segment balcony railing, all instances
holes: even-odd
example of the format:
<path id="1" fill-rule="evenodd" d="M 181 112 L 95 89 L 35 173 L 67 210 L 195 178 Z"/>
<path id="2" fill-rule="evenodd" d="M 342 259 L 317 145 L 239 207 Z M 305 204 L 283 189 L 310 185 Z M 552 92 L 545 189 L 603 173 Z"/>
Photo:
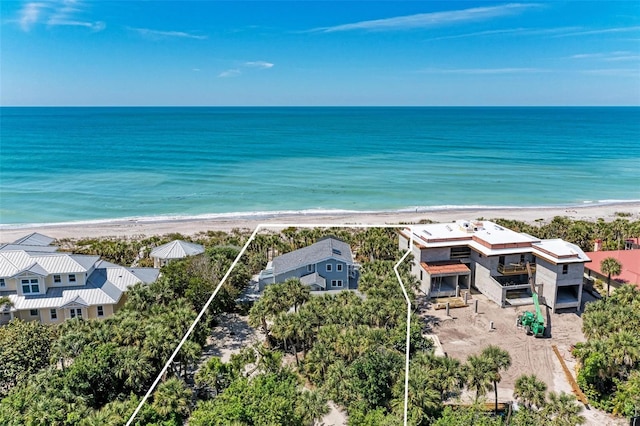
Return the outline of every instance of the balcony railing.
<path id="1" fill-rule="evenodd" d="M 514 275 L 527 274 L 526 264 L 516 263 L 509 264 L 498 264 L 497 271 L 503 275 Z M 530 265 L 531 271 L 533 274 L 535 271 L 535 265 Z"/>

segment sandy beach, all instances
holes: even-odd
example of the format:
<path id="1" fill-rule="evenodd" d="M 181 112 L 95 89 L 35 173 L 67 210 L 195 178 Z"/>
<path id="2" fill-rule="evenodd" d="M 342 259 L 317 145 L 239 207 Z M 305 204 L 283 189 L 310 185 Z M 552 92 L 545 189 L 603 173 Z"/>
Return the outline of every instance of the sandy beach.
<path id="1" fill-rule="evenodd" d="M 430 220 L 438 222 L 448 222 L 460 219 L 475 219 L 479 218 L 492 219 L 501 218 L 518 220 L 532 223 L 549 221 L 556 216 L 563 216 L 576 220 L 596 221 L 599 217 L 609 222 L 619 217 L 617 213 L 631 214 L 625 219 L 640 220 L 640 202 L 563 207 L 528 208 L 464 209 L 408 212 L 357 213 L 335 214 L 286 214 L 258 217 L 173 219 L 163 220 L 117 220 L 105 222 L 84 223 L 48 224 L 34 226 L 0 225 L 0 242 L 11 242 L 29 233 L 38 232 L 54 238 L 124 237 L 160 235 L 171 233 L 191 235 L 210 230 L 229 231 L 235 228 L 252 230 L 260 224 L 273 226 L 358 225 L 395 225 Z"/>

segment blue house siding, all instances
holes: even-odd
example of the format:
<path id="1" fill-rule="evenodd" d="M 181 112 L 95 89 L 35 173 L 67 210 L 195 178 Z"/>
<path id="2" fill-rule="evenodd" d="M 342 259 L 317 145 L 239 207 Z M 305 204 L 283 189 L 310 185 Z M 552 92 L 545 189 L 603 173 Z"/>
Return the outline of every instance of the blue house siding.
<path id="1" fill-rule="evenodd" d="M 317 265 L 317 271 L 319 275 L 326 279 L 327 285 L 327 290 L 344 289 L 349 288 L 348 268 L 346 263 L 333 259 L 328 259 L 328 260 L 321 262 Z M 332 281 L 342 280 L 342 287 L 332 286 Z M 327 270 L 327 265 L 330 265 L 331 271 Z M 341 267 L 341 271 L 338 271 L 338 264 Z"/>
<path id="2" fill-rule="evenodd" d="M 290 278 L 299 278 L 313 272 L 307 272 L 307 265 L 296 269 L 279 274 L 275 275 L 275 283 L 280 283 L 285 281 Z"/>
<path id="3" fill-rule="evenodd" d="M 300 278 L 307 277 L 303 281 L 311 286 L 313 282 L 323 282 L 326 290 L 356 289 L 359 277 L 358 266 L 354 264 L 350 248 L 345 242 L 330 238 L 318 242 L 312 245 L 280 256 L 274 259 L 260 275 L 259 284 L 261 290 L 268 284 L 283 282 L 291 278 Z M 318 290 L 323 288 L 313 285 L 311 289 Z M 337 285 L 339 281 L 342 285 Z"/>

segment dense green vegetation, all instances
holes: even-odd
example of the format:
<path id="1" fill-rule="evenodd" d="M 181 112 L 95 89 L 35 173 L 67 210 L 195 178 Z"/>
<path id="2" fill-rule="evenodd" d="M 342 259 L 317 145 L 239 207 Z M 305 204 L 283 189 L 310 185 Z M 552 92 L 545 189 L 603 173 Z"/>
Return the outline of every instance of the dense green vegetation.
<path id="1" fill-rule="evenodd" d="M 69 320 L 58 326 L 49 326 L 15 320 L 10 325 L 0 328 L 0 377 L 3 400 L 0 404 L 0 424 L 14 425 L 35 424 L 49 425 L 104 424 L 123 424 L 175 349 L 215 287 L 238 254 L 239 249 L 224 245 L 209 247 L 204 255 L 172 263 L 163 269 L 163 276 L 151 285 L 136 285 L 128 291 L 125 306 L 112 317 L 102 321 Z M 205 316 L 168 369 L 166 380 L 159 385 L 150 402 L 138 416 L 138 424 L 182 424 L 192 406 L 192 391 L 187 384 L 191 382 L 216 313 L 233 308 L 236 297 L 249 279 L 247 269 L 241 266 L 235 269 Z"/>
<path id="2" fill-rule="evenodd" d="M 403 417 L 407 306 L 392 268 L 402 254 L 397 247 L 397 234 L 389 229 L 286 229 L 280 233 L 259 233 L 166 373 L 134 424 L 177 425 L 188 419 L 192 425 L 270 424 L 309 425 L 326 414 L 330 399 L 347 411 L 350 425 L 401 425 Z M 210 232 L 187 238 L 178 234 L 142 239 L 97 239 L 63 242 L 65 248 L 79 253 L 98 254 L 115 263 L 150 266 L 149 252 L 154 247 L 177 238 L 199 242 L 207 248 L 206 254 L 171 263 L 163 268 L 161 279 L 150 285 L 138 285 L 128 291 L 125 307 L 105 321 L 70 320 L 56 327 L 15 321 L 0 330 L 0 425 L 119 425 L 124 424 L 249 237 L 249 232 L 236 230 L 230 233 Z M 497 385 L 511 361 L 506 351 L 492 346 L 464 361 L 433 356 L 430 341 L 423 338 L 424 324 L 412 311 L 410 329 L 409 424 L 479 424 L 494 425 L 581 424 L 578 407 L 569 395 L 548 393 L 534 377 L 526 376 L 516 386 L 516 393 L 524 407 L 507 419 L 484 409 L 483 400 L 490 395 L 497 400 Z M 360 287 L 363 298 L 347 291 L 334 296 L 312 296 L 297 279 L 269 287 L 249 312 L 250 323 L 266 332 L 266 344 L 246 348 L 225 363 L 214 357 L 202 360 L 202 350 L 219 313 L 239 310 L 236 300 L 251 276 L 263 268 L 269 258 L 308 245 L 329 234 L 348 242 L 362 265 Z M 590 340 L 575 348 L 583 366 L 578 380 L 591 398 L 605 408 L 625 415 L 639 405 L 640 377 L 638 370 L 638 317 L 629 317 L 628 309 L 638 311 L 638 295 L 622 292 L 600 302 L 608 308 L 594 308 L 585 312 L 585 334 Z M 503 220 L 502 224 L 543 238 L 560 237 L 575 242 L 588 251 L 594 238 L 602 238 L 606 249 L 620 246 L 625 237 L 640 235 L 640 223 L 619 219 L 609 224 L 602 222 L 592 224 L 558 218 L 548 225 L 538 226 Z M 448 406 L 467 389 L 480 402 L 470 407 Z M 400 270 L 404 283 L 411 288 L 417 284 L 405 264 Z M 612 322 L 616 327 L 599 330 Z"/>
<path id="3" fill-rule="evenodd" d="M 594 243 L 598 238 L 602 240 L 602 250 L 614 250 L 623 249 L 627 238 L 640 237 L 640 221 L 631 221 L 625 218 L 618 218 L 610 222 L 600 219 L 595 222 L 580 220 L 573 220 L 566 217 L 558 216 L 548 223 L 542 223 L 530 224 L 522 221 L 503 219 L 495 219 L 496 223 L 519 232 L 524 232 L 539 238 L 561 238 L 578 245 L 583 251 L 592 252 Z"/>
<path id="4" fill-rule="evenodd" d="M 578 383 L 592 404 L 607 411 L 630 417 L 640 414 L 640 290 L 630 285 L 623 285 L 610 296 L 588 305 L 583 314 L 583 332 L 588 341 L 576 344 L 573 352 L 581 365 L 577 379 Z"/>

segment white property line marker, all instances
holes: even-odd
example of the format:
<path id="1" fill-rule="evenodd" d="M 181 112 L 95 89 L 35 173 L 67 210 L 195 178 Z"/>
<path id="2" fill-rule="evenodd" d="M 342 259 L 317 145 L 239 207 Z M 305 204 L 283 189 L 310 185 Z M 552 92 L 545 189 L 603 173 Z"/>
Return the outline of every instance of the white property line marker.
<path id="1" fill-rule="evenodd" d="M 408 391 L 409 373 L 410 351 L 410 332 L 411 310 L 411 303 L 397 268 L 405 261 L 407 257 L 411 252 L 411 248 L 413 241 L 413 234 L 411 234 L 410 243 L 409 247 L 403 256 L 394 267 L 394 271 L 401 287 L 405 298 L 407 302 L 407 326 L 406 337 L 405 366 L 405 383 L 404 406 L 404 426 L 407 426 L 408 416 Z"/>
<path id="2" fill-rule="evenodd" d="M 326 224 L 258 224 L 257 226 L 214 291 L 197 316 L 176 348 L 127 422 L 125 426 L 130 426 L 135 418 L 158 384 L 180 350 L 193 331 L 224 283 L 228 278 L 250 244 L 255 238 L 258 232 L 263 228 L 274 228 L 283 229 L 291 227 L 300 228 L 403 228 L 407 225 L 397 225 L 357 224 L 346 225 Z M 406 357 L 405 372 L 404 426 L 407 426 L 408 398 L 409 365 L 410 351 L 410 324 L 411 304 L 407 293 L 403 283 L 397 270 L 399 266 L 411 252 L 410 244 L 407 251 L 394 267 L 394 271 L 398 280 L 407 303 L 407 331 L 405 357 Z M 411 243 L 413 242 L 413 234 L 411 234 Z"/>

